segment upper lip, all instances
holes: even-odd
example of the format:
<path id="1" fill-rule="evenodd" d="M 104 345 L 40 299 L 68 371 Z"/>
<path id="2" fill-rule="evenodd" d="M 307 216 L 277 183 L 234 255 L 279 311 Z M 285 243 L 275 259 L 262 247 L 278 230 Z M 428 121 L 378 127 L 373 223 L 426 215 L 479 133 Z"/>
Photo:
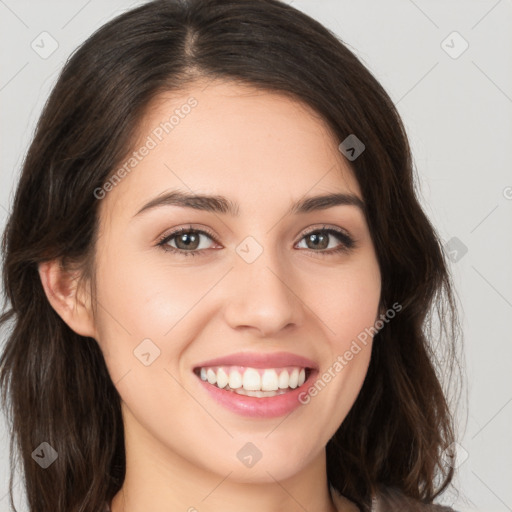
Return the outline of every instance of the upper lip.
<path id="1" fill-rule="evenodd" d="M 196 365 L 195 368 L 218 366 L 242 366 L 256 368 L 275 368 L 287 366 L 297 366 L 306 368 L 317 369 L 317 364 L 308 358 L 296 354 L 285 352 L 266 353 L 246 352 L 241 352 L 224 356 L 214 359 L 202 362 Z"/>

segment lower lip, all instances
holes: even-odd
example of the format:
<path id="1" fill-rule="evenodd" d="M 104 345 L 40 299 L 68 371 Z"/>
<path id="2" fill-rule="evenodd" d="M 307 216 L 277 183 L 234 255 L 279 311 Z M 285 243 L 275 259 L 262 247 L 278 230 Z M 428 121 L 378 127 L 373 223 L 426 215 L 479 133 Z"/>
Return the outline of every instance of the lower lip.
<path id="1" fill-rule="evenodd" d="M 219 403 L 226 408 L 240 415 L 256 418 L 272 418 L 282 416 L 288 414 L 303 404 L 299 400 L 299 395 L 307 390 L 311 382 L 315 377 L 318 372 L 316 370 L 312 370 L 307 380 L 300 386 L 295 389 L 280 395 L 260 398 L 241 395 L 233 391 L 229 391 L 222 389 L 203 380 L 196 376 L 200 382 L 212 397 Z"/>

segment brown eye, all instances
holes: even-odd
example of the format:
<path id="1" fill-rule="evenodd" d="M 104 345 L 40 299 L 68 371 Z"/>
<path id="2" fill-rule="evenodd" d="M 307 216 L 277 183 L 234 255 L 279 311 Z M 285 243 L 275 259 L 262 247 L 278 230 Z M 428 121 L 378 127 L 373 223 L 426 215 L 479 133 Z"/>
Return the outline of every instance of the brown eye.
<path id="1" fill-rule="evenodd" d="M 186 256 L 194 256 L 200 253 L 204 253 L 209 247 L 201 247 L 202 238 L 206 238 L 214 241 L 213 235 L 205 231 L 189 228 L 181 228 L 169 234 L 159 241 L 157 245 L 166 251 L 175 253 Z M 176 246 L 171 245 L 172 241 Z"/>
<path id="2" fill-rule="evenodd" d="M 329 242 L 329 235 L 322 233 L 312 233 L 305 237 L 307 246 L 310 248 L 321 249 L 327 249 Z"/>
<path id="3" fill-rule="evenodd" d="M 187 250 L 188 249 L 195 250 L 199 245 L 200 239 L 200 235 L 197 233 L 183 233 L 185 234 L 180 234 L 174 237 L 176 242 L 177 249 L 183 249 Z"/>
<path id="4" fill-rule="evenodd" d="M 332 228 L 327 229 L 318 229 L 305 234 L 301 240 L 305 240 L 306 248 L 313 250 L 315 252 L 330 254 L 342 251 L 346 252 L 355 247 L 355 241 L 350 236 L 343 232 Z M 331 243 L 333 239 L 337 239 L 339 243 L 332 246 Z"/>

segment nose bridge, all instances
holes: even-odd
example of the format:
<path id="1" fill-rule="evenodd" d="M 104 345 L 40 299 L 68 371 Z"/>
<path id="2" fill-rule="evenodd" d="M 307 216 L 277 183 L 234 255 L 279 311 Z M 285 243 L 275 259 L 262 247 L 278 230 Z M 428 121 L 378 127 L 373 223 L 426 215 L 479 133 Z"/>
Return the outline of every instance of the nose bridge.
<path id="1" fill-rule="evenodd" d="M 300 301 L 293 292 L 293 278 L 291 267 L 286 268 L 286 263 L 279 259 L 279 251 L 274 247 L 265 247 L 252 237 L 248 237 L 236 247 L 237 256 L 230 280 L 232 291 L 225 313 L 227 322 L 234 328 L 242 326 L 255 328 L 267 335 L 278 331 L 290 324 L 299 322 Z"/>

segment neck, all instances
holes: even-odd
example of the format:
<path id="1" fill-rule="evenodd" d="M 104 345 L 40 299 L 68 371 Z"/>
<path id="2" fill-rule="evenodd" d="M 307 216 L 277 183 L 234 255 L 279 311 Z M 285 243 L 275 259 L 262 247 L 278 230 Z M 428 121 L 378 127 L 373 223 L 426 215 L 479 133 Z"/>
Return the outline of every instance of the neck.
<path id="1" fill-rule="evenodd" d="M 192 512 L 211 512 L 221 510 L 225 512 L 262 512 L 276 512 L 284 510 L 288 512 L 302 512 L 306 510 L 314 510 L 324 512 L 333 512 L 354 510 L 349 506 L 337 509 L 332 499 L 327 481 L 325 451 L 323 450 L 306 466 L 290 477 L 280 480 L 273 477 L 271 470 L 267 471 L 268 477 L 264 482 L 236 481 L 236 470 L 224 475 L 215 473 L 184 459 L 155 440 L 137 423 L 129 422 L 129 428 L 125 428 L 126 472 L 123 486 L 113 499 L 110 512 L 138 512 L 142 510 L 150 510 L 154 512 L 167 512 L 177 510 Z"/>

